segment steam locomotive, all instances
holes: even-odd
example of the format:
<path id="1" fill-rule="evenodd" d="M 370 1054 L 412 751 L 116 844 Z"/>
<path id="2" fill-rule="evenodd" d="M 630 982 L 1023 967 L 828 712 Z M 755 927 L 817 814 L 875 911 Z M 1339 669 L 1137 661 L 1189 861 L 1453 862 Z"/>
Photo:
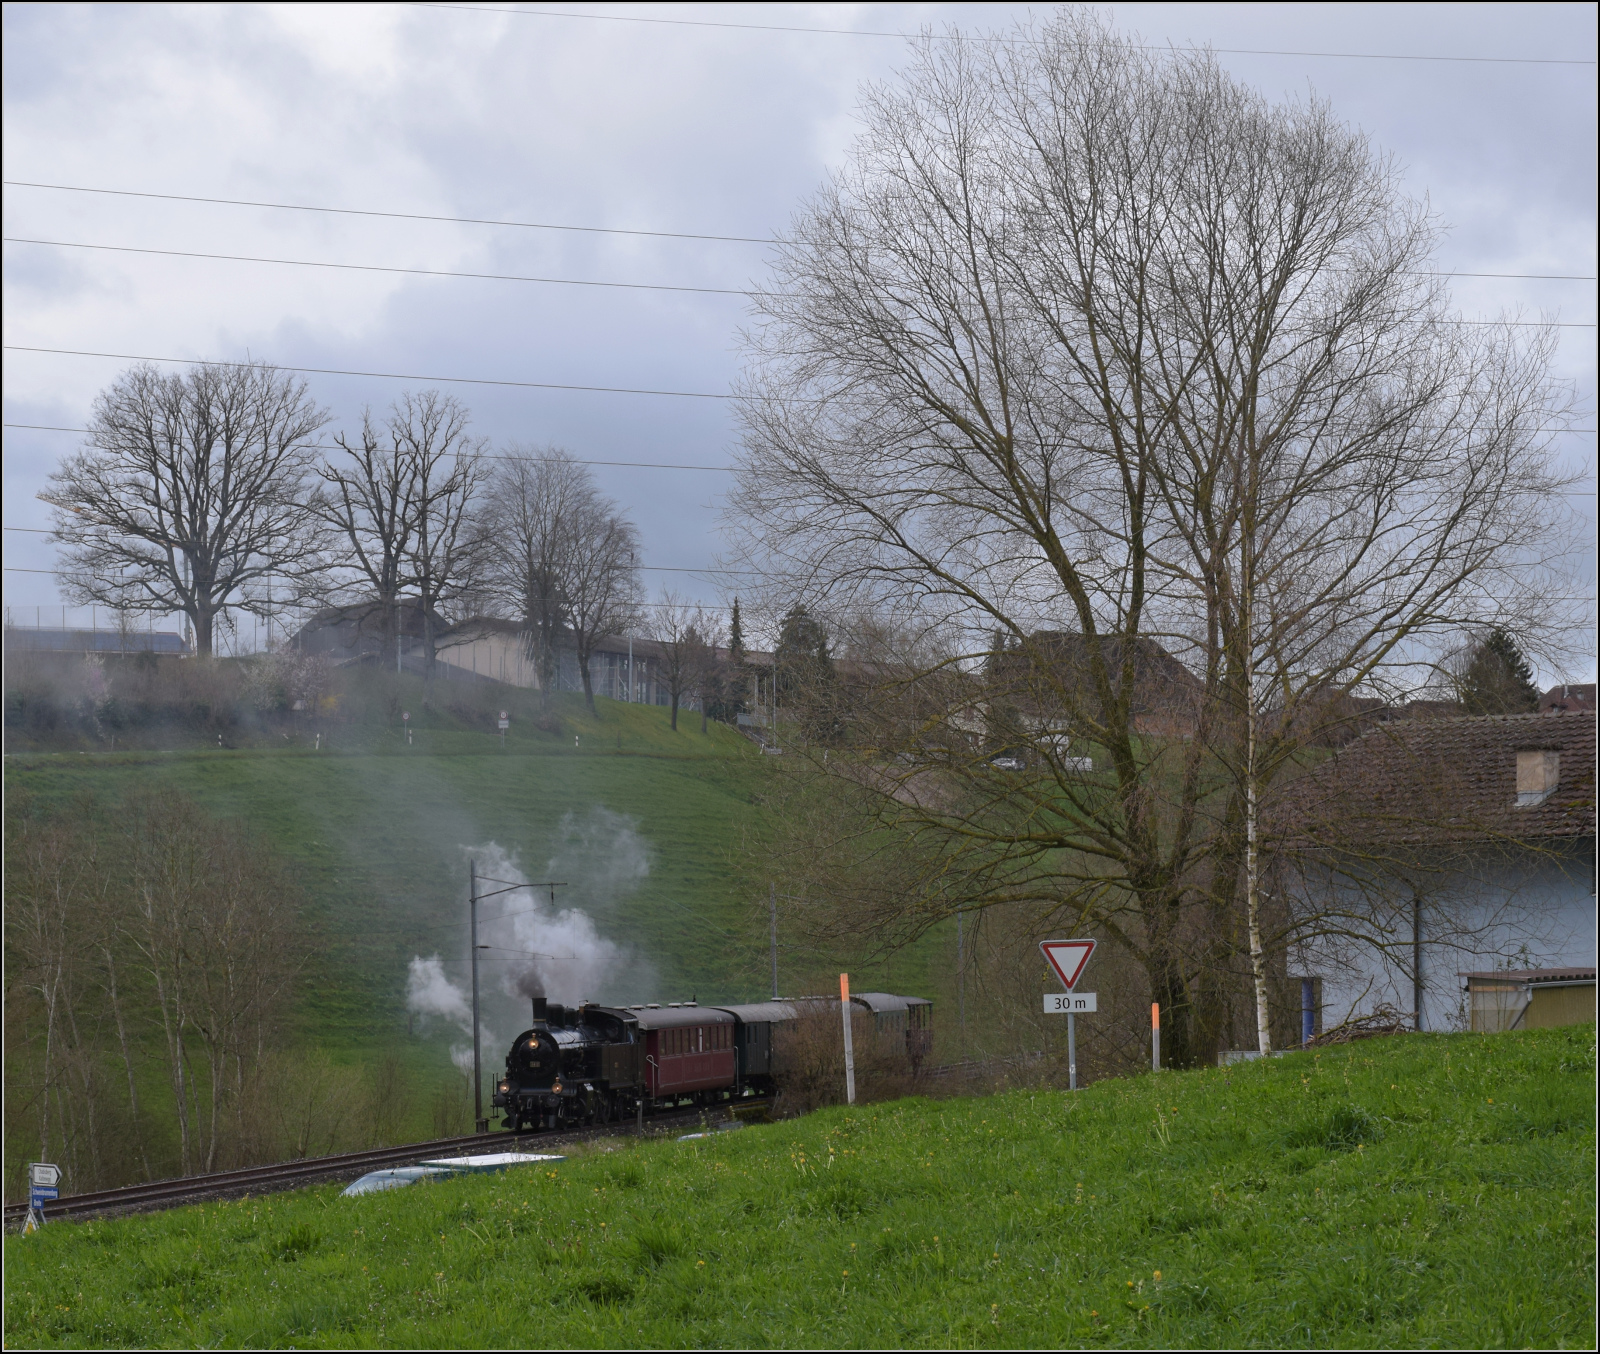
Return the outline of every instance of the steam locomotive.
<path id="1" fill-rule="evenodd" d="M 791 1022 L 840 1010 L 838 998 L 811 998 L 727 1006 L 702 1006 L 695 1002 L 609 1007 L 588 1003 L 570 1007 L 534 997 L 531 1027 L 516 1037 L 507 1056 L 504 1076 L 497 1082 L 491 1104 L 503 1115 L 503 1126 L 514 1131 L 616 1121 L 626 1116 L 686 1105 L 707 1105 L 771 1091 L 783 1073 L 783 1040 L 774 1041 L 774 1032 Z M 851 1003 L 870 1014 L 875 1035 L 897 1051 L 903 1045 L 908 1065 L 915 1071 L 931 1048 L 931 1001 L 882 993 L 851 994 Z"/>

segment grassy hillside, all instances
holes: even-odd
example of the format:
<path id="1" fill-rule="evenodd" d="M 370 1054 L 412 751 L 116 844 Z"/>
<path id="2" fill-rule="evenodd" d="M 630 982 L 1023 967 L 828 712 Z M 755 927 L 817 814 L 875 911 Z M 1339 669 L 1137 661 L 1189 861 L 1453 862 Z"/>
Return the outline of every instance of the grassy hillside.
<path id="1" fill-rule="evenodd" d="M 6 757 L 9 792 L 30 794 L 44 807 L 92 794 L 110 826 L 127 794 L 163 784 L 189 792 L 214 813 L 241 816 L 272 845 L 305 895 L 316 948 L 296 1018 L 299 1039 L 345 1061 L 367 1058 L 379 1047 L 420 1068 L 448 1068 L 448 1046 L 462 1037 L 448 1022 L 413 1020 L 404 1005 L 410 959 L 438 954 L 455 980 L 466 984 L 468 860 L 502 876 L 511 861 L 532 881 L 559 880 L 555 905 L 587 912 L 601 935 L 627 948 L 627 962 L 613 966 L 608 986 L 575 994 L 602 1000 L 739 999 L 767 995 L 770 983 L 767 918 L 760 888 L 741 882 L 739 859 L 747 834 L 757 833 L 766 765 L 755 746 L 728 727 L 684 713 L 675 732 L 665 709 L 600 700 L 593 719 L 575 694 L 559 697 L 554 719 L 539 720 L 533 693 L 473 690 L 469 699 L 429 708 L 419 682 L 408 679 L 378 692 L 348 694 L 364 717 L 282 728 L 250 746 L 127 752 L 24 752 Z M 534 933 L 486 935 L 503 949 L 483 954 L 483 982 L 491 1030 L 519 1020 L 522 1006 L 501 994 L 501 976 L 527 966 L 522 950 L 557 953 L 565 947 Z M 862 978 L 921 991 L 927 986 L 928 945 Z M 784 949 L 785 982 L 801 986 L 806 954 Z M 512 728 L 504 743 L 494 730 L 495 705 L 511 708 Z M 490 898 L 481 915 L 496 917 L 507 904 Z M 413 711 L 408 743 L 400 709 Z M 408 1131 L 419 1135 L 433 1128 L 419 1119 Z M 485 1052 L 492 1067 L 502 1050 Z"/>
<path id="2" fill-rule="evenodd" d="M 661 709 L 604 702 L 598 723 L 568 699 L 558 732 L 545 734 L 521 719 L 503 748 L 497 735 L 418 715 L 410 745 L 398 728 L 340 730 L 327 748 L 314 751 L 309 738 L 281 748 L 108 754 L 25 754 L 8 758 L 8 782 L 47 803 L 89 792 L 111 811 L 129 790 L 161 784 L 187 791 L 216 813 L 242 816 L 278 850 L 305 891 L 320 943 L 317 970 L 302 1019 L 325 1040 L 361 1041 L 402 1028 L 405 963 L 419 951 L 457 960 L 467 954 L 465 901 L 469 853 L 490 861 L 487 848 L 498 847 L 530 877 L 543 881 L 553 860 L 571 877 L 556 904 L 583 907 L 651 957 L 654 987 L 675 993 L 698 985 L 759 990 L 761 966 L 740 974 L 726 944 L 706 945 L 703 927 L 730 933 L 740 958 L 748 951 L 745 901 L 734 891 L 732 859 L 749 824 L 760 759 L 750 743 L 716 723 L 705 736 L 687 718 L 673 734 Z M 620 880 L 607 873 L 620 839 L 644 854 L 637 871 Z"/>
<path id="3" fill-rule="evenodd" d="M 554 1168 L 450 1181 L 349 1201 L 329 1188 L 113 1222 L 57 1225 L 6 1248 L 7 1347 L 238 1345 L 480 1347 L 581 1347 L 1506 1347 L 1593 1347 L 1594 1026 L 1590 1027 L 1505 1035 L 1407 1036 L 1235 1068 L 1103 1082 L 1073 1095 L 1025 1092 L 957 1102 L 906 1101 L 751 1128 L 690 1143 L 620 1144 Z"/>

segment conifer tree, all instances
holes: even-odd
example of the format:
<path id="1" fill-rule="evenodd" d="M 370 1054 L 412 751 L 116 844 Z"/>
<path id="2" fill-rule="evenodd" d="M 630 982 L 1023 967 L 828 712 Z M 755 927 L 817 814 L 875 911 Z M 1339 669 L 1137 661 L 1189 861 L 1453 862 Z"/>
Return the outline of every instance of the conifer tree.
<path id="1" fill-rule="evenodd" d="M 1539 696 L 1530 665 L 1511 635 L 1497 626 L 1473 650 L 1458 682 L 1460 700 L 1467 713 L 1473 715 L 1494 715 L 1528 713 L 1537 709 Z"/>

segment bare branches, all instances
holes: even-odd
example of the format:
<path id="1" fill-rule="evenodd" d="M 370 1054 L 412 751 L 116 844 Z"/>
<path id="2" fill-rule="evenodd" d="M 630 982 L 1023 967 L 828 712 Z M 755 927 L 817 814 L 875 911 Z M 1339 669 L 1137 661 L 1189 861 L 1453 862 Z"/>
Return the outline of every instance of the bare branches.
<path id="1" fill-rule="evenodd" d="M 421 613 L 426 671 L 431 680 L 436 660 L 435 613 L 475 593 L 487 563 L 478 514 L 478 497 L 489 476 L 481 456 L 483 441 L 468 436 L 469 413 L 454 398 L 427 391 L 415 395 L 408 393 L 396 402 L 389 424 L 391 439 L 410 467 L 414 494 L 415 524 L 405 556 L 408 567 L 408 585 L 415 588 Z"/>
<path id="2" fill-rule="evenodd" d="M 594 709 L 590 660 L 596 643 L 603 637 L 628 631 L 638 616 L 637 534 L 631 523 L 595 489 L 590 472 L 558 448 L 535 451 L 514 448 L 494 476 L 484 531 L 492 542 L 490 575 L 492 591 L 521 618 L 529 650 L 536 663 L 543 704 L 556 687 L 558 646 L 567 635 L 573 640 L 586 701 Z"/>
<path id="3" fill-rule="evenodd" d="M 949 901 L 1055 900 L 1123 933 L 1144 959 L 1186 1050 L 1220 1037 L 1203 990 L 1243 947 L 1251 845 L 1265 804 L 1353 697 L 1379 698 L 1417 686 L 1464 627 L 1551 636 L 1563 625 L 1551 526 L 1560 510 L 1546 439 L 1565 411 L 1542 340 L 1453 324 L 1442 281 L 1425 273 L 1439 229 L 1421 205 L 1404 198 L 1395 167 L 1315 101 L 1274 106 L 1228 79 L 1208 54 L 1144 52 L 1083 12 L 1066 12 L 1014 44 L 924 43 L 903 85 L 871 91 L 852 161 L 808 206 L 748 337 L 744 470 L 728 519 L 748 560 L 771 570 L 766 610 L 803 596 L 818 614 L 879 614 L 907 635 L 860 724 L 877 765 L 849 773 L 874 791 L 877 821 L 930 843 L 927 905 L 907 897 L 903 913 L 926 925 Z"/>
<path id="4" fill-rule="evenodd" d="M 56 471 L 44 499 L 55 506 L 55 540 L 67 549 L 66 588 L 74 598 L 135 612 L 183 612 L 193 623 L 198 652 L 211 654 L 215 623 L 232 608 L 265 615 L 269 578 L 293 595 L 308 586 L 316 566 L 305 508 L 315 449 L 307 442 L 327 422 L 327 414 L 309 399 L 303 383 L 260 366 L 202 366 L 164 375 L 145 365 L 128 371 L 97 400 L 86 448 Z"/>

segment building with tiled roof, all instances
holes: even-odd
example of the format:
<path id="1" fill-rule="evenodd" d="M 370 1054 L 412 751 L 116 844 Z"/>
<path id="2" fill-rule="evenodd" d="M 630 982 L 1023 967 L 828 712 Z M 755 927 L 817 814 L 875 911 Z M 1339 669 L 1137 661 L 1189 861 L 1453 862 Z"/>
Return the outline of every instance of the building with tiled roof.
<path id="1" fill-rule="evenodd" d="M 1382 724 L 1329 755 L 1279 791 L 1269 817 L 1275 867 L 1301 940 L 1291 948 L 1291 968 L 1319 981 L 1324 1028 L 1385 1005 L 1409 1014 L 1421 1028 L 1466 1028 L 1468 1015 L 1458 973 L 1595 965 L 1596 714 L 1588 709 L 1510 716 L 1407 720 Z"/>

